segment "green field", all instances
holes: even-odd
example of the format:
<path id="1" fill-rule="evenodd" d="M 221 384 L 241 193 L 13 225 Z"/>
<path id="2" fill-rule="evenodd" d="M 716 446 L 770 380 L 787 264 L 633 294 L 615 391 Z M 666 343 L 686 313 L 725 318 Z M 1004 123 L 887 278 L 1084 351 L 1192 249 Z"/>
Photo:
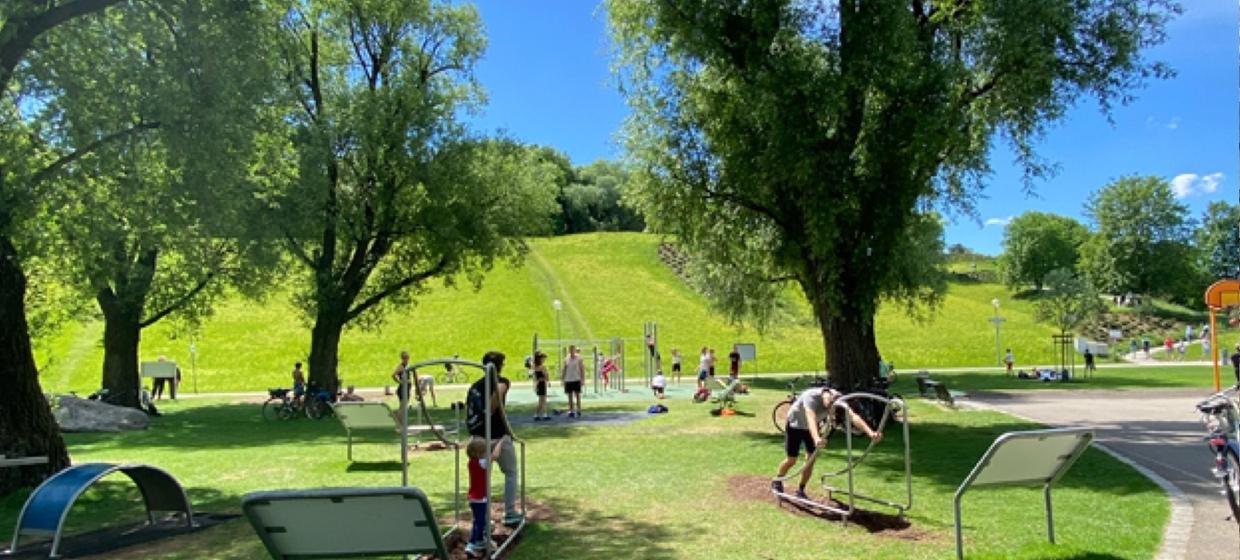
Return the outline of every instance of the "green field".
<path id="1" fill-rule="evenodd" d="M 416 360 L 455 354 L 475 359 L 488 349 L 497 348 L 517 357 L 528 354 L 535 331 L 544 339 L 556 337 L 556 315 L 550 300 L 561 299 L 560 328 L 563 338 L 626 338 L 629 356 L 640 354 L 643 321 L 657 321 L 665 362 L 674 346 L 685 354 L 686 368 L 694 368 L 699 347 L 713 346 L 723 358 L 734 342 L 756 342 L 758 361 L 745 365 L 748 372 L 821 370 L 822 340 L 801 300 L 802 316 L 786 319 L 764 333 L 730 324 L 656 258 L 657 236 L 631 233 L 598 233 L 533 240 L 531 255 L 516 269 L 502 264 L 488 274 L 481 289 L 435 287 L 410 307 L 388 316 L 378 330 L 346 329 L 340 348 L 341 379 L 362 386 L 384 386 L 401 349 L 409 349 Z M 192 366 L 188 350 L 190 336 L 169 321 L 144 331 L 141 358 L 147 361 L 163 355 L 179 362 L 186 375 L 184 389 L 206 392 L 253 390 L 288 385 L 292 362 L 306 360 L 310 326 L 288 302 L 288 294 L 276 293 L 261 302 L 230 298 L 194 335 L 198 351 Z M 923 322 L 909 318 L 898 304 L 881 306 L 876 322 L 882 354 L 902 371 L 951 366 L 987 366 L 996 364 L 991 299 L 1002 300 L 1002 346 L 1013 348 L 1019 362 L 1046 365 L 1052 363 L 1051 328 L 1034 320 L 1032 302 L 1012 296 L 998 283 L 953 282 L 939 311 Z M 45 390 L 89 392 L 97 387 L 102 359 L 100 322 L 73 323 L 38 343 L 37 355 Z"/>
<path id="2" fill-rule="evenodd" d="M 538 510 L 555 514 L 535 523 L 512 557 L 519 559 L 568 558 L 668 559 L 691 558 L 812 558 L 937 559 L 954 557 L 951 496 L 974 462 L 1000 433 L 1034 426 L 993 412 L 949 410 L 915 399 L 910 403 L 914 496 L 907 527 L 872 531 L 863 523 L 841 524 L 782 511 L 764 490 L 782 454 L 782 441 L 770 424 L 769 409 L 783 395 L 770 380 L 737 403 L 742 415 L 720 418 L 680 397 L 667 401 L 670 413 L 615 426 L 573 427 L 565 420 L 517 430 L 528 442 L 528 493 Z M 185 484 L 198 512 L 237 512 L 241 496 L 256 489 L 385 486 L 399 484 L 398 445 L 372 439 L 354 449 L 357 464 L 346 461 L 343 430 L 335 420 L 263 422 L 258 405 L 215 398 L 170 402 L 148 431 L 113 434 L 68 434 L 66 438 L 74 461 L 146 462 L 167 470 Z M 969 558 L 1152 558 L 1169 515 L 1168 501 L 1153 483 L 1100 451 L 1089 450 L 1055 489 L 1058 546 L 1046 545 L 1041 492 L 1035 489 L 978 490 L 965 499 L 966 543 Z M 244 521 L 236 520 L 200 533 L 113 554 L 109 558 L 246 559 L 262 557 L 260 541 Z M 132 487 L 119 481 L 88 493 L 69 518 L 70 532 L 141 519 L 141 501 Z M 903 498 L 901 436 L 898 424 L 891 425 L 884 440 L 857 470 L 858 490 L 893 500 Z M 453 471 L 450 453 L 414 454 L 410 479 L 431 497 L 442 518 L 450 518 Z M 0 540 L 7 539 L 25 492 L 0 498 Z M 602 409 L 640 411 L 647 403 L 618 401 L 602 404 L 587 401 L 587 416 Z M 841 442 L 833 439 L 829 454 L 820 460 L 819 472 L 842 465 Z M 529 405 L 516 405 L 513 416 L 529 416 Z M 441 393 L 441 399 L 461 396 L 459 391 Z M 890 513 L 883 508 L 869 506 L 867 511 Z"/>

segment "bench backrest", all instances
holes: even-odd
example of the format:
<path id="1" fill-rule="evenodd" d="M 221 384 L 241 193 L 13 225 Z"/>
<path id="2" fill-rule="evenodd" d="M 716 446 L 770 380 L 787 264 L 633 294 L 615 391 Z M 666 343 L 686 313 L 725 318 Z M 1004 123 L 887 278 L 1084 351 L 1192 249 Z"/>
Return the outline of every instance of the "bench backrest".
<path id="1" fill-rule="evenodd" d="M 141 377 L 162 378 L 171 379 L 175 378 L 177 366 L 176 362 L 166 361 L 150 361 L 141 363 Z"/>
<path id="2" fill-rule="evenodd" d="M 446 560 L 448 555 L 428 499 L 419 488 L 354 488 L 274 491 L 253 493 L 245 496 L 242 505 L 245 515 L 274 559 L 299 558 L 334 558 L 410 554 L 433 554 Z"/>
<path id="3" fill-rule="evenodd" d="M 334 405 L 334 412 L 347 429 L 395 429 L 397 425 L 392 410 L 386 403 L 378 402 L 341 402 Z"/>

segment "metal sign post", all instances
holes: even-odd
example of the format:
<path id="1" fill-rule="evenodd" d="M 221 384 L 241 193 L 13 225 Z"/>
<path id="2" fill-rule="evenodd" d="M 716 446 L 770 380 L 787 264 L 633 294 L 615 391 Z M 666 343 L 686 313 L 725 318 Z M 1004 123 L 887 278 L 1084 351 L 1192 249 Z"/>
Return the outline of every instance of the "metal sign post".
<path id="1" fill-rule="evenodd" d="M 965 492 L 974 487 L 1008 485 L 1043 486 L 1049 543 L 1055 544 L 1051 494 L 1052 485 L 1059 480 L 1091 444 L 1094 438 L 1094 430 L 1087 428 L 1065 428 L 1006 433 L 998 437 L 959 487 L 954 498 L 955 527 L 957 558 L 964 559 L 961 514 L 961 500 Z"/>

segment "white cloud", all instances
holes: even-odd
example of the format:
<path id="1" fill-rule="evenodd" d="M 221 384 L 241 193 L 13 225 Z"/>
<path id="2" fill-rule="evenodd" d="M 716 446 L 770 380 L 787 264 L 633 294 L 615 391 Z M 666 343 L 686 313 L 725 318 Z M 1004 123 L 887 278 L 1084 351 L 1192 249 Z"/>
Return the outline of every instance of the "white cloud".
<path id="1" fill-rule="evenodd" d="M 1201 176 L 1194 173 L 1186 173 L 1175 176 L 1171 181 L 1172 190 L 1177 198 L 1184 198 L 1195 195 L 1214 193 L 1225 178 L 1224 174 L 1220 172 L 1216 172 L 1207 175 Z"/>
<path id="2" fill-rule="evenodd" d="M 1166 126 L 1168 129 L 1173 130 L 1177 129 L 1181 121 L 1180 117 L 1176 116 L 1171 119 Z"/>
<path id="3" fill-rule="evenodd" d="M 985 226 L 1006 226 L 1011 222 L 1013 218 L 1012 216 L 1009 216 L 1005 218 L 992 218 L 988 219 L 984 222 Z"/>

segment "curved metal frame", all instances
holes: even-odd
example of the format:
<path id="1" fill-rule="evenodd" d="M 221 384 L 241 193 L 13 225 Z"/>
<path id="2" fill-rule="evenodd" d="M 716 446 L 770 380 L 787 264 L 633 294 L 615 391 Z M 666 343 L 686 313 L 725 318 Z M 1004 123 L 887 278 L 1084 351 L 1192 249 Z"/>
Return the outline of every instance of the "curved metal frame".
<path id="1" fill-rule="evenodd" d="M 802 499 L 790 494 L 772 491 L 780 498 L 795 503 L 840 515 L 845 523 L 856 510 L 855 500 L 862 500 L 895 508 L 901 520 L 913 505 L 911 477 L 911 462 L 908 409 L 903 400 L 897 397 L 888 398 L 870 393 L 858 392 L 839 397 L 831 404 L 832 412 L 827 418 L 834 418 L 835 409 L 840 408 L 847 418 L 854 413 L 848 406 L 849 401 L 860 398 L 868 398 L 885 404 L 884 414 L 876 431 L 882 431 L 893 407 L 902 412 L 906 497 L 906 503 L 897 503 L 855 492 L 854 470 L 868 455 L 875 445 L 873 440 L 862 454 L 854 459 L 852 421 L 846 420 L 844 430 L 846 438 L 847 458 L 845 467 L 838 471 L 822 475 L 821 480 L 824 489 L 830 494 L 841 493 L 848 496 L 847 508 L 841 508 L 828 505 L 811 500 Z M 805 468 L 815 462 L 822 447 L 815 450 L 797 471 L 776 479 L 782 481 L 796 476 Z M 827 479 L 841 474 L 847 474 L 847 490 L 836 488 L 827 483 Z"/>
<path id="2" fill-rule="evenodd" d="M 23 534 L 40 535 L 52 534 L 53 538 L 49 558 L 58 558 L 58 551 L 63 529 L 68 514 L 79 497 L 97 481 L 118 471 L 127 475 L 143 494 L 144 503 L 147 507 L 148 523 L 155 524 L 154 511 L 184 511 L 188 528 L 193 526 L 193 513 L 192 506 L 180 483 L 166 471 L 149 465 L 139 464 L 86 463 L 64 469 L 43 482 L 28 497 L 19 514 L 10 550 L 11 554 L 17 552 L 20 539 Z M 95 467 L 105 465 L 108 467 L 80 483 L 65 503 L 54 531 L 48 531 L 43 529 L 23 530 L 22 524 L 28 510 L 44 488 L 54 484 L 63 477 L 72 474 L 85 467 Z M 145 471 L 155 473 L 165 478 L 178 491 L 184 510 L 151 510 L 151 498 L 141 479 L 135 476 L 136 471 Z"/>

